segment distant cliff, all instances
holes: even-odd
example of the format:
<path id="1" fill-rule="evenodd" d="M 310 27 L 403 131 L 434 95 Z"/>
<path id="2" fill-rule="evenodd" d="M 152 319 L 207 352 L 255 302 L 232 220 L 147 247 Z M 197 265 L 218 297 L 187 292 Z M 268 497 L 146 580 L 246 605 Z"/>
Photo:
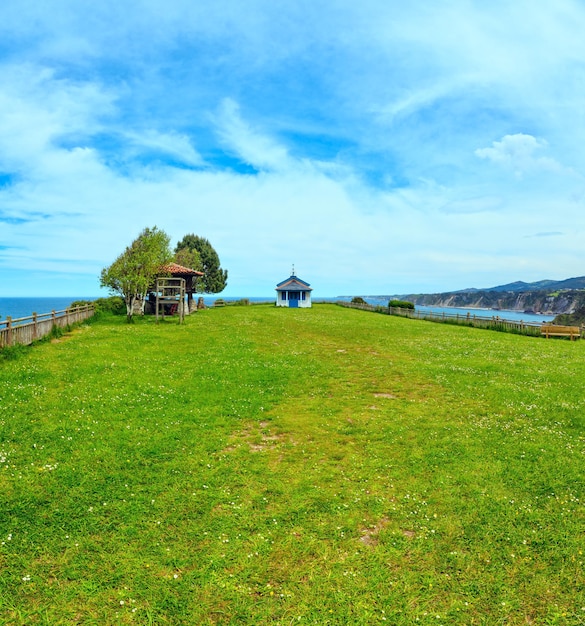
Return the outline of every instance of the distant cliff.
<path id="1" fill-rule="evenodd" d="M 578 289 L 555 292 L 551 292 L 547 290 L 525 291 L 485 291 L 481 290 L 432 294 L 416 294 L 400 295 L 401 299 L 407 300 L 419 305 L 450 307 L 478 308 L 502 310 L 527 311 L 553 315 L 573 313 L 577 310 L 585 306 L 585 290 Z"/>
<path id="2" fill-rule="evenodd" d="M 520 281 L 483 289 L 471 288 L 451 292 L 428 294 L 405 294 L 361 296 L 384 304 L 393 299 L 405 300 L 418 305 L 506 310 L 533 312 L 552 315 L 571 315 L 578 311 L 585 321 L 585 276 L 559 280 L 542 280 L 530 283 Z"/>

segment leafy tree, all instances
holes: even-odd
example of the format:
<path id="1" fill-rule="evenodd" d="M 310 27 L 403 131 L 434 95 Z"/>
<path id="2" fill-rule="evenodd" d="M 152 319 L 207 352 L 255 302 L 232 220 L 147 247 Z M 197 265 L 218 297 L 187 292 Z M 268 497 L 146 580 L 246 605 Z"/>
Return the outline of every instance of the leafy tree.
<path id="1" fill-rule="evenodd" d="M 112 292 L 120 294 L 124 298 L 128 323 L 132 321 L 136 301 L 144 302 L 145 298 L 156 277 L 160 272 L 162 266 L 171 261 L 172 255 L 169 245 L 171 240 L 166 233 L 156 227 L 150 228 L 145 228 L 140 234 L 110 266 L 103 269 L 100 276 L 100 286 L 109 288 Z"/>
<path id="2" fill-rule="evenodd" d="M 199 279 L 197 283 L 197 292 L 202 293 L 218 293 L 224 290 L 227 284 L 227 278 L 228 274 L 227 270 L 221 269 L 219 257 L 216 251 L 207 239 L 192 234 L 188 234 L 178 243 L 175 249 L 176 255 L 181 254 L 183 250 L 187 250 L 198 253 L 201 265 L 198 267 L 191 266 L 192 268 L 204 272 L 204 276 Z"/>
<path id="3" fill-rule="evenodd" d="M 203 271 L 201 257 L 199 253 L 196 249 L 191 249 L 186 247 L 179 250 L 175 253 L 175 262 L 185 267 L 199 271 Z"/>

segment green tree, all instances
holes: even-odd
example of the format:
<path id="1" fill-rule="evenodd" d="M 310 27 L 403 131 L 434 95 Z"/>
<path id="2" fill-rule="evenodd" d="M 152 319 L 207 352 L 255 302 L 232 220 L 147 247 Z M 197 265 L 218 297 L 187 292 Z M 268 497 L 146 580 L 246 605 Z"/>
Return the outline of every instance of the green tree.
<path id="1" fill-rule="evenodd" d="M 207 239 L 192 234 L 188 234 L 178 243 L 175 249 L 175 255 L 181 254 L 183 250 L 188 250 L 199 253 L 200 263 L 200 267 L 192 267 L 192 269 L 198 269 L 204 273 L 204 276 L 199 279 L 197 283 L 197 292 L 202 293 L 218 293 L 224 290 L 227 284 L 227 280 L 228 272 L 220 267 L 220 260 L 216 251 Z"/>
<path id="2" fill-rule="evenodd" d="M 103 269 L 100 276 L 100 286 L 109 288 L 111 292 L 121 295 L 125 302 L 128 322 L 132 322 L 136 302 L 141 302 L 143 308 L 145 298 L 157 275 L 161 274 L 161 267 L 172 260 L 172 254 L 170 248 L 170 238 L 166 233 L 156 227 L 150 228 L 145 228 L 140 234 L 110 266 Z"/>
<path id="3" fill-rule="evenodd" d="M 174 257 L 176 263 L 185 267 L 199 271 L 203 271 L 203 265 L 202 267 L 201 257 L 199 253 L 196 249 L 191 249 L 186 247 L 181 249 L 176 252 Z"/>

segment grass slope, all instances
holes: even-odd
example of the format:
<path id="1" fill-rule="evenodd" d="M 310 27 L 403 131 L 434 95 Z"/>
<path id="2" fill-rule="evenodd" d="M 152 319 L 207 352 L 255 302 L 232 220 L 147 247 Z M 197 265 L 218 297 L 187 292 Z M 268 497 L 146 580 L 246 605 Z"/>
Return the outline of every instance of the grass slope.
<path id="1" fill-rule="evenodd" d="M 0 624 L 585 624 L 583 550 L 585 457 L 583 380 L 585 344 L 530 338 L 372 314 L 321 304 L 310 310 L 286 310 L 269 307 L 233 307 L 199 312 L 183 326 L 143 319 L 132 326 L 112 317 L 87 326 L 60 341 L 36 346 L 15 360 L 0 362 Z"/>

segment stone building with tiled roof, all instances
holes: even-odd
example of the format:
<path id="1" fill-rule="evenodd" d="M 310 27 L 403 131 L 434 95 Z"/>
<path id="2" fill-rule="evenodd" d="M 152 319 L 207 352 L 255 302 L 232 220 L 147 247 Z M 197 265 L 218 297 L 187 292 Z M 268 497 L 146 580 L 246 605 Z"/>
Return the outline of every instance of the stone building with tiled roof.
<path id="1" fill-rule="evenodd" d="M 178 264 L 173 262 L 172 262 L 163 266 L 161 270 L 166 273 L 167 272 L 174 276 L 185 278 L 189 276 L 203 276 L 204 273 Z"/>
<path id="2" fill-rule="evenodd" d="M 187 314 L 196 310 L 196 303 L 193 296 L 197 288 L 197 278 L 203 276 L 203 272 L 196 270 L 172 262 L 165 265 L 160 268 L 161 276 L 169 275 L 174 278 L 181 278 L 185 280 L 185 293 L 187 297 L 187 303 L 181 303 L 181 306 L 184 306 L 184 313 Z M 156 296 L 155 291 L 151 291 L 148 297 L 149 308 L 149 312 L 154 313 Z"/>

